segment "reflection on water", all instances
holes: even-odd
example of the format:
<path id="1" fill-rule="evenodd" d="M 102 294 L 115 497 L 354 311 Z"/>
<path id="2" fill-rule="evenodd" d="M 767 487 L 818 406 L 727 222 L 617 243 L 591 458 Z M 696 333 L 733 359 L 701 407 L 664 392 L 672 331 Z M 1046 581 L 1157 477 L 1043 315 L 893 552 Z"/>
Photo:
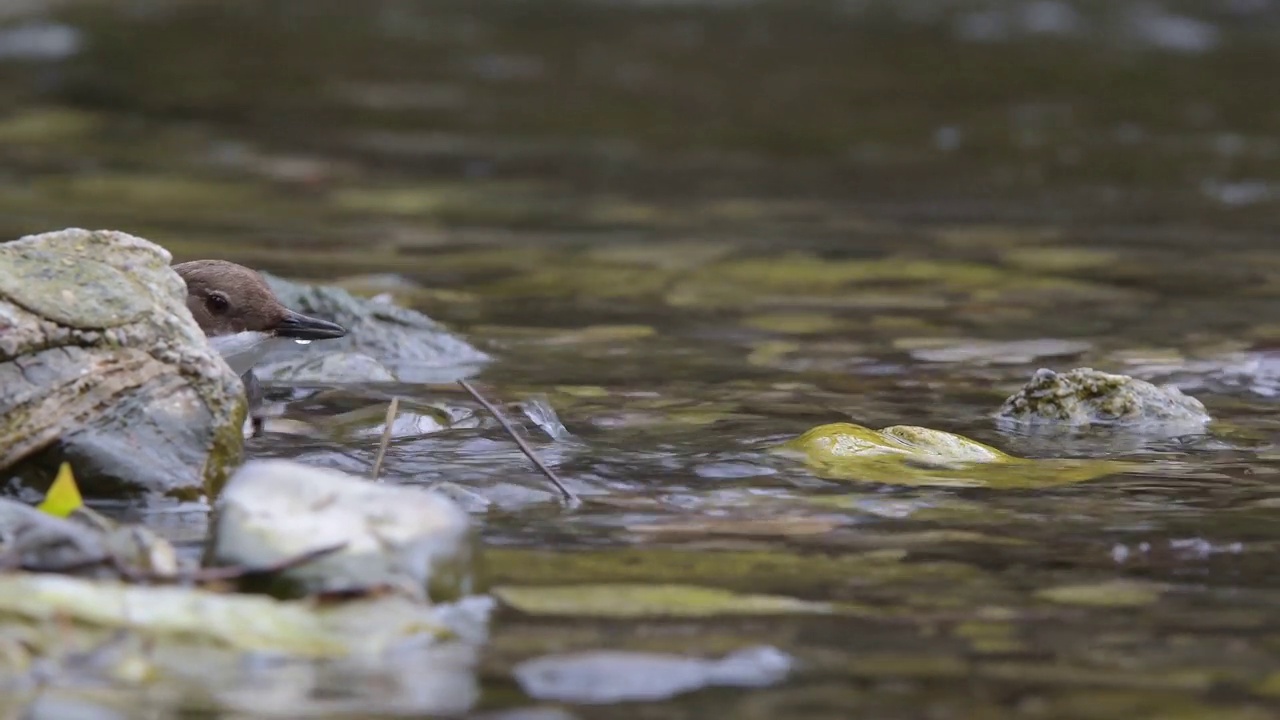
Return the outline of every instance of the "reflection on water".
<path id="1" fill-rule="evenodd" d="M 1274 242 L 1280 147 L 1273 134 L 1278 3 L 1074 2 L 389 2 L 356 4 L 31 2 L 0 11 L 0 227 L 5 237 L 71 225 L 120 228 L 161 242 L 180 259 L 216 255 L 295 277 L 323 277 L 418 308 L 462 331 L 497 359 L 477 380 L 587 505 L 564 513 L 538 473 L 464 394 L 410 386 L 297 394 L 253 453 L 366 472 L 376 455 L 389 392 L 404 402 L 381 473 L 392 481 L 439 486 L 469 507 L 483 527 L 495 587 L 693 586 L 839 606 L 824 614 L 638 617 L 622 603 L 503 611 L 478 667 L 478 698 L 465 681 L 448 698 L 481 717 L 525 707 L 528 717 L 699 717 L 1266 718 L 1280 689 L 1276 511 L 1274 390 L 1280 371 L 1254 349 L 1280 340 L 1280 256 Z M 1142 470 L 1041 489 L 989 490 L 821 479 L 768 448 L 822 423 L 850 420 L 874 428 L 904 423 L 948 430 L 1024 457 L 1107 457 L 1137 462 Z M 540 655 L 619 649 L 716 659 L 758 645 L 782 649 L 797 662 L 786 681 L 759 690 L 713 688 L 646 705 L 564 714 L 523 694 L 511 670 Z M 1039 366 L 1087 366 L 1177 382 L 1204 401 L 1217 421 L 1204 435 L 1156 437 L 1090 430 L 1063 436 L 1002 433 L 990 415 Z M 432 711 L 443 700 L 396 670 L 334 685 L 341 672 L 309 667 L 235 681 L 221 703 L 243 714 L 284 707 L 336 717 L 376 698 L 384 710 Z M 177 539 L 199 538 L 202 516 L 188 510 L 149 517 Z"/>

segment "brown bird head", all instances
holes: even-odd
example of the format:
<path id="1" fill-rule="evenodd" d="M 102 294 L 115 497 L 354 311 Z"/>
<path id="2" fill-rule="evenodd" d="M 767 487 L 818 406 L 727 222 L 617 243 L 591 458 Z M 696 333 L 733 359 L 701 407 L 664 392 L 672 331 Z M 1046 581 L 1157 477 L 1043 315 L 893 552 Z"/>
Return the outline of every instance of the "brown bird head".
<path id="1" fill-rule="evenodd" d="M 187 285 L 187 307 L 207 337 L 215 337 L 247 332 L 261 333 L 275 337 L 305 340 L 340 338 L 346 335 L 346 330 L 337 324 L 297 313 L 281 304 L 263 277 L 252 269 L 223 260 L 196 260 L 172 266 Z"/>

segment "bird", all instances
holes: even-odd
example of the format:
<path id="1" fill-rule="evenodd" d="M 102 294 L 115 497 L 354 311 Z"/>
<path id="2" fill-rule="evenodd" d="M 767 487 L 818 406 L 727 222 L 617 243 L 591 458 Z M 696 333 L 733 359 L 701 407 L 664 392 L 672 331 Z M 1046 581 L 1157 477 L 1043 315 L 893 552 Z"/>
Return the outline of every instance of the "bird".
<path id="1" fill-rule="evenodd" d="M 260 410 L 263 399 L 263 388 L 253 369 L 274 346 L 283 343 L 343 338 L 348 331 L 338 324 L 299 313 L 283 305 L 259 272 L 229 261 L 205 259 L 185 262 L 172 266 L 187 286 L 186 306 L 214 349 L 241 379 L 245 389 L 254 438 L 261 435 L 264 425 Z"/>

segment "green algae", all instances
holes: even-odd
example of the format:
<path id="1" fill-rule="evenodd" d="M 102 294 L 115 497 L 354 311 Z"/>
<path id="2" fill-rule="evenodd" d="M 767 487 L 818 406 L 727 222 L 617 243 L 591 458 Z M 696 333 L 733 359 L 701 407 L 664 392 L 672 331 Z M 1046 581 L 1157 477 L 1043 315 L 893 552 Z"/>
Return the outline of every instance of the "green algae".
<path id="1" fill-rule="evenodd" d="M 1022 459 L 956 434 L 916 426 L 891 426 L 878 431 L 851 423 L 835 423 L 817 427 L 775 448 L 776 452 L 799 457 L 821 478 L 836 480 L 919 486 L 982 487 L 993 489 L 1033 488 L 1084 482 L 1128 469 L 1132 464 L 1115 461 L 1090 460 Z"/>
<path id="2" fill-rule="evenodd" d="M 713 550 L 653 548 L 623 548 L 594 551 L 555 552 L 488 547 L 484 555 L 487 574 L 496 586 L 530 586 L 575 584 L 590 585 L 631 585 L 642 583 L 709 586 L 749 593 L 800 593 L 817 592 L 856 581 L 859 586 L 872 587 L 915 582 L 957 585 L 980 580 L 983 576 L 979 570 L 962 563 L 942 561 L 908 562 L 901 552 L 794 553 L 781 551 Z"/>
<path id="3" fill-rule="evenodd" d="M 1000 256 L 1005 263 L 1013 267 L 1034 272 L 1055 273 L 1085 271 L 1114 264 L 1120 259 L 1117 252 L 1090 248 L 1049 246 L 1047 247 L 1016 248 L 1003 251 Z"/>
<path id="4" fill-rule="evenodd" d="M 52 106 L 43 108 L 34 107 L 0 118 L 0 144 L 26 148 L 43 145 L 59 147 L 67 143 L 82 141 L 101 128 L 103 118 L 92 113 L 70 108 Z"/>
<path id="5" fill-rule="evenodd" d="M 823 602 L 808 602 L 782 596 L 737 593 L 701 586 L 646 583 L 517 587 L 501 586 L 493 588 L 492 593 L 504 603 L 526 614 L 545 616 L 562 615 L 576 617 L 614 618 L 663 617 L 700 618 L 740 615 L 828 614 L 836 611 L 837 605 Z"/>
<path id="6" fill-rule="evenodd" d="M 895 257 L 866 260 L 830 260 L 803 253 L 792 253 L 774 257 L 733 259 L 707 265 L 679 278 L 664 295 L 668 304 L 683 307 L 744 307 L 782 302 L 783 298 L 828 303 L 838 307 L 870 307 L 925 308 L 945 304 L 940 295 L 950 292 L 970 292 L 1006 282 L 1013 276 L 997 268 L 983 264 L 955 261 L 937 261 Z M 898 286 L 918 288 L 917 293 L 903 292 Z"/>
<path id="7" fill-rule="evenodd" d="M 797 313 L 767 313 L 745 317 L 742 321 L 743 325 L 750 328 L 785 334 L 802 335 L 832 333 L 848 327 L 849 323 L 829 314 L 795 312 Z"/>
<path id="8" fill-rule="evenodd" d="M 974 652 L 980 654 L 1002 654 L 1022 652 L 1028 648 L 1026 642 L 1020 638 L 1017 626 L 1010 622 L 975 621 L 958 623 L 952 631 L 953 635 L 966 641 Z"/>
<path id="9" fill-rule="evenodd" d="M 417 216 L 458 221 L 483 219 L 489 221 L 518 221 L 523 219 L 541 217 L 544 213 L 537 201 L 538 185 L 529 183 L 484 181 L 486 182 L 440 183 L 412 186 L 388 187 L 347 187 L 334 190 L 328 197 L 334 208 L 349 212 L 391 215 Z"/>
<path id="10" fill-rule="evenodd" d="M 228 421 L 216 429 L 211 439 L 210 448 L 201 471 L 204 497 L 211 500 L 217 497 L 244 456 L 244 439 L 243 428 L 248 416 L 248 401 L 243 394 L 235 396 L 228 405 L 210 393 L 203 397 L 214 417 L 226 417 Z M 194 489 L 173 493 L 176 499 L 187 501 L 200 499 Z"/>
<path id="11" fill-rule="evenodd" d="M 223 181 L 192 177 L 123 173 L 96 173 L 87 175 L 47 179 L 40 182 L 37 189 L 55 194 L 67 202 L 82 204 L 124 205 L 139 211 L 152 208 L 159 212 L 171 212 L 178 210 L 189 212 L 210 211 L 217 207 L 242 207 L 260 199 L 258 190 L 248 183 Z"/>
<path id="12" fill-rule="evenodd" d="M 656 295 L 665 289 L 669 281 L 667 274 L 636 266 L 599 264 L 589 266 L 576 263 L 563 265 L 549 264 L 530 268 L 522 275 L 486 284 L 481 288 L 484 293 L 505 297 L 543 297 L 562 298 L 583 297 L 605 299 L 630 299 Z"/>
<path id="13" fill-rule="evenodd" d="M 1260 707 L 1234 707 L 1202 701 L 1189 694 L 1197 689 L 1194 676 L 1186 676 L 1190 688 L 1178 686 L 1161 688 L 1162 692 L 1153 692 L 1147 689 L 1116 689 L 1093 687 L 1084 690 L 1051 695 L 1036 703 L 1036 709 L 1042 717 L 1060 718 L 1064 720 L 1112 720 L 1118 718 L 1146 718 L 1162 720 L 1266 720 L 1273 716 L 1271 709 Z"/>
<path id="14" fill-rule="evenodd" d="M 1115 580 L 1089 584 L 1078 584 L 1057 586 L 1042 589 L 1036 592 L 1036 596 L 1055 603 L 1104 607 L 1138 607 L 1155 603 L 1160 597 L 1163 589 L 1160 585 L 1126 580 Z"/>

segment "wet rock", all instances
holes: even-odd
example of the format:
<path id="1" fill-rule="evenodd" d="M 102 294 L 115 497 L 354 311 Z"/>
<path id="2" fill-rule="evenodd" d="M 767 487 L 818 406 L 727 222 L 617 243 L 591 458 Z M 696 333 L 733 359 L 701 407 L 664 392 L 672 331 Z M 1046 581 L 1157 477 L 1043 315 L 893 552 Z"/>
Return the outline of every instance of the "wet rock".
<path id="1" fill-rule="evenodd" d="M 298 384 L 332 384 L 393 382 L 396 378 L 380 361 L 365 354 L 345 352 L 319 353 L 313 351 L 307 355 L 288 359 L 271 364 L 270 372 L 274 380 Z"/>
<path id="2" fill-rule="evenodd" d="M 0 534 L 7 552 L 17 559 L 22 566 L 57 567 L 73 566 L 101 556 L 103 543 L 100 534 L 73 521 L 47 514 L 25 503 L 0 497 Z"/>
<path id="3" fill-rule="evenodd" d="M 429 641 L 448 634 L 472 644 L 484 639 L 493 602 L 478 596 L 455 604 L 428 606 L 403 597 L 387 596 L 320 605 L 306 600 L 279 600 L 265 596 L 217 592 L 188 586 L 148 586 L 51 574 L 0 573 L 0 614 L 38 624 L 56 618 L 86 626 L 113 629 L 126 628 L 152 638 L 175 642 L 181 638 L 203 641 L 234 650 L 277 653 L 296 657 L 339 658 L 354 654 L 383 652 L 406 640 Z M 69 628 L 69 632 L 80 633 L 85 628 Z"/>
<path id="4" fill-rule="evenodd" d="M 1086 481 L 1132 468 L 1130 464 L 1117 461 L 1045 458 L 1031 459 L 1016 457 L 963 436 L 923 427 L 911 426 L 893 426 L 877 430 L 850 423 L 832 423 L 816 427 L 773 449 L 780 454 L 797 457 L 805 462 L 815 474 L 826 479 L 899 485 L 1007 489 L 1045 487 Z"/>
<path id="5" fill-rule="evenodd" d="M 263 273 L 273 291 L 284 305 L 300 312 L 337 323 L 348 329 L 347 337 L 325 342 L 323 349 L 288 346 L 273 349 L 256 371 L 264 380 L 294 382 L 300 377 L 309 382 L 350 382 L 352 377 L 358 377 L 358 370 L 366 370 L 373 376 L 360 381 L 378 381 L 388 373 L 403 382 L 446 382 L 465 376 L 477 365 L 487 362 L 489 357 L 423 314 L 387 303 L 357 298 L 343 289 L 297 283 Z M 328 365 L 314 365 L 318 352 L 361 355 L 381 363 L 381 369 L 369 365 L 367 360 L 348 359 Z M 300 352 L 308 352 L 307 361 L 297 359 Z"/>
<path id="6" fill-rule="evenodd" d="M 119 579 L 124 569 L 157 577 L 174 577 L 180 570 L 180 561 L 172 544 L 144 526 L 117 522 L 83 506 L 72 509 L 64 515 L 46 501 L 35 507 L 23 502 L 0 497 L 0 537 L 5 553 L 18 567 L 53 572 L 73 573 L 88 577 Z"/>
<path id="7" fill-rule="evenodd" d="M 0 244 L 0 468 L 23 478 L 48 477 L 64 461 L 70 462 L 85 496 L 104 497 L 155 494 L 189 497 L 216 492 L 240 458 L 245 407 L 241 382 L 210 346 L 185 305 L 186 287 L 170 266 L 171 254 L 151 242 L 120 232 L 67 229 Z"/>
<path id="8" fill-rule="evenodd" d="M 1211 419 L 1200 401 L 1184 394 L 1175 386 L 1158 386 L 1129 376 L 1105 373 L 1088 368 L 1077 368 L 1063 373 L 1041 368 L 1022 389 L 1004 402 L 996 416 L 1002 421 L 1032 424 L 1058 424 L 1070 426 L 1098 425 L 1144 425 L 1157 424 L 1202 425 Z"/>
<path id="9" fill-rule="evenodd" d="M 712 686 L 763 687 L 782 681 L 791 671 L 794 662 L 789 655 L 773 647 L 761 646 L 742 649 L 716 660 L 660 653 L 613 651 L 594 651 L 538 657 L 518 664 L 512 672 L 525 693 L 536 699 L 587 704 L 597 704 L 664 700 L 677 695 Z"/>
<path id="10" fill-rule="evenodd" d="M 389 586 L 415 596 L 438 601 L 468 594 L 472 589 L 473 536 L 467 513 L 445 496 L 419 488 L 380 484 L 338 471 L 282 460 L 256 460 L 245 464 L 232 478 L 216 504 L 213 530 L 207 553 L 209 564 L 224 565 L 264 566 L 319 549 L 345 543 L 343 550 L 281 573 L 266 590 L 282 597 L 311 592 L 356 590 Z"/>

